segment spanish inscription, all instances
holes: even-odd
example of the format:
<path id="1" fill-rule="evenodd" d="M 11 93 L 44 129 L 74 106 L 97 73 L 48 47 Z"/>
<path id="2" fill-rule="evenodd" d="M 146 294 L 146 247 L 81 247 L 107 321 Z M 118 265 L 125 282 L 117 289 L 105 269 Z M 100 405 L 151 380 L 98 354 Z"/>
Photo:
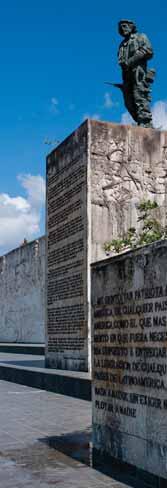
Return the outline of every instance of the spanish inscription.
<path id="1" fill-rule="evenodd" d="M 75 140 L 75 134 L 61 145 L 48 159 L 47 173 L 48 203 L 47 223 L 48 229 L 47 283 L 47 304 L 48 308 L 47 317 L 48 345 L 47 364 L 62 369 L 72 369 L 87 370 L 88 355 L 87 350 L 87 250 L 86 242 L 87 236 L 87 220 L 86 216 L 87 208 L 87 161 L 86 157 L 87 139 L 87 128 L 79 132 L 79 140 Z"/>
<path id="2" fill-rule="evenodd" d="M 149 253 L 147 249 L 148 257 L 148 271 L 146 265 L 143 272 L 146 276 L 146 280 L 141 279 L 142 286 L 135 287 L 135 279 L 130 279 L 124 273 L 124 285 L 116 272 L 117 265 L 113 263 L 114 271 L 108 274 L 108 282 L 106 268 L 112 268 L 112 259 L 105 267 L 104 276 L 102 272 L 101 286 L 97 286 L 98 294 L 94 290 L 93 317 L 94 339 L 93 383 L 94 435 L 95 446 L 98 445 L 100 437 L 103 444 L 100 448 L 109 452 L 113 457 L 120 457 L 120 451 L 122 460 L 133 464 L 159 475 L 167 477 L 166 468 L 164 464 L 167 451 L 167 438 L 166 433 L 163 429 L 167 419 L 167 279 L 154 279 L 153 286 L 147 278 L 151 272 L 149 268 Z M 161 467 L 148 465 L 148 459 L 144 461 L 141 452 L 143 444 L 143 452 L 154 450 L 152 458 L 159 462 L 160 451 L 164 453 L 161 462 Z M 159 276 L 165 277 L 162 267 L 163 261 L 161 256 L 158 272 Z M 140 451 L 140 457 L 131 453 L 135 447 L 136 440 L 136 453 Z M 96 272 L 94 272 L 93 286 L 96 291 Z M 135 263 L 137 269 L 140 261 L 137 257 Z M 114 273 L 116 282 L 118 286 L 114 286 Z M 119 272 L 122 265 L 118 262 Z M 132 274 L 136 272 L 135 265 Z M 167 258 L 167 245 L 165 249 Z M 159 469 L 164 471 L 159 474 Z"/>
<path id="3" fill-rule="evenodd" d="M 99 381 L 111 381 L 121 387 L 123 385 L 152 388 L 156 390 L 167 390 L 167 383 L 166 379 L 167 371 L 167 315 L 164 314 L 167 310 L 167 285 L 165 288 L 161 287 L 131 291 L 122 295 L 108 296 L 99 298 L 94 313 L 95 320 L 94 325 L 95 334 L 94 339 L 95 373 L 95 378 Z M 134 404 L 142 403 L 143 395 L 139 393 L 133 394 L 129 394 L 125 392 L 123 396 L 117 397 L 116 390 L 114 394 L 110 388 L 108 390 L 103 388 L 103 396 L 111 397 Z M 155 398 L 150 400 L 148 396 L 144 395 L 145 401 L 148 406 L 154 403 L 156 408 L 167 408 L 167 403 L 166 398 L 163 402 L 159 399 Z M 119 405 L 115 404 L 115 409 L 126 415 L 126 409 L 123 409 L 123 405 Z M 136 410 L 127 408 L 127 415 L 136 416 Z M 104 408 L 104 402 L 96 401 L 96 408 Z M 114 405 L 109 404 L 109 411 L 114 411 Z M 96 395 L 100 396 L 100 389 L 96 388 Z M 159 342 L 159 347 L 154 345 Z"/>

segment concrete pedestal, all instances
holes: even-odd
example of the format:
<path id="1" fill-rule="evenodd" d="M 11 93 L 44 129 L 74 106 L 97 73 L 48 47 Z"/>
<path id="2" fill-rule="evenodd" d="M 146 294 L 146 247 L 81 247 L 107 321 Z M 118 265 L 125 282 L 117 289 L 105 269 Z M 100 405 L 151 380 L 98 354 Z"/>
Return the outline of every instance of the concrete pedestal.
<path id="1" fill-rule="evenodd" d="M 90 367 L 91 334 L 90 315 L 90 263 L 105 258 L 104 243 L 123 234 L 131 226 L 139 227 L 137 204 L 145 198 L 156 199 L 160 206 L 156 214 L 164 224 L 166 220 L 166 185 L 167 163 L 167 133 L 152 130 L 88 120 L 84 123 L 47 157 L 47 231 L 48 239 L 47 262 L 47 318 L 46 333 L 47 337 L 46 360 L 46 366 L 58 368 L 85 371 Z"/>

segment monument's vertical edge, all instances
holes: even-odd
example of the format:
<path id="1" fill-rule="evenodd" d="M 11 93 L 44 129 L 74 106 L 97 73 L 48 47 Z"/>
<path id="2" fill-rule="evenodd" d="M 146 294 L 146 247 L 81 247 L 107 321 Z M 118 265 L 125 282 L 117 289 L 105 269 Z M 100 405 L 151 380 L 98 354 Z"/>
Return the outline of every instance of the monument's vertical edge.
<path id="1" fill-rule="evenodd" d="M 45 174 L 46 182 L 46 197 L 45 212 L 46 210 L 45 217 L 45 237 L 46 235 L 45 247 L 46 251 L 45 256 L 45 318 L 44 316 L 45 322 L 45 358 L 47 357 L 48 353 L 48 326 L 47 322 L 48 318 L 47 299 L 48 289 L 48 170 L 47 172 L 48 159 L 46 162 L 46 176 Z"/>
<path id="2" fill-rule="evenodd" d="M 88 323 L 88 369 L 91 373 L 92 365 L 92 340 L 91 319 L 91 270 L 90 266 L 92 261 L 92 230 L 91 207 L 91 190 L 92 184 L 91 180 L 92 176 L 91 171 L 91 122 L 88 118 L 87 123 L 88 130 L 87 159 L 87 301 L 88 313 L 87 317 Z"/>
<path id="3" fill-rule="evenodd" d="M 87 371 L 88 367 L 88 299 L 87 276 L 88 269 L 87 262 L 87 168 L 88 146 L 88 125 L 87 121 L 50 154 L 47 160 L 47 203 L 48 207 L 47 216 L 48 250 L 47 277 L 47 327 L 48 343 L 46 355 L 46 365 L 52 367 L 63 369 Z"/>

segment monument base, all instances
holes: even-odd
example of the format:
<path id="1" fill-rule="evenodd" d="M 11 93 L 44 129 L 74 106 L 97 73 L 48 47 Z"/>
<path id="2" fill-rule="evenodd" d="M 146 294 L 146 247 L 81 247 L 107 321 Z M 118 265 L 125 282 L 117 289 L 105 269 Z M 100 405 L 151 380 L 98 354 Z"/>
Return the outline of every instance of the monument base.
<path id="1" fill-rule="evenodd" d="M 58 370 L 62 370 L 86 372 L 88 371 L 88 369 L 87 358 L 86 360 L 84 355 L 82 360 L 82 356 L 75 356 L 75 354 L 73 354 L 71 358 L 69 354 L 68 357 L 66 352 L 66 357 L 59 352 L 56 353 L 56 358 L 55 356 L 55 352 L 47 355 L 46 354 L 45 361 L 45 367 L 48 368 L 53 368 Z"/>
<path id="2" fill-rule="evenodd" d="M 147 472 L 132 465 L 127 463 L 122 462 L 112 457 L 105 451 L 100 451 L 93 447 L 92 452 L 92 467 L 109 476 L 113 478 L 117 481 L 121 483 L 125 483 L 129 486 L 139 487 L 146 488 L 144 487 L 155 488 L 166 488 L 166 479 L 157 476 Z"/>
<path id="3" fill-rule="evenodd" d="M 112 457 L 119 461 L 127 463 L 156 476 L 167 480 L 167 438 L 166 434 L 167 414 L 167 271 L 167 240 L 162 240 L 148 246 L 110 258 L 92 265 L 93 341 L 94 350 L 93 355 L 93 446 L 101 452 L 105 451 Z"/>

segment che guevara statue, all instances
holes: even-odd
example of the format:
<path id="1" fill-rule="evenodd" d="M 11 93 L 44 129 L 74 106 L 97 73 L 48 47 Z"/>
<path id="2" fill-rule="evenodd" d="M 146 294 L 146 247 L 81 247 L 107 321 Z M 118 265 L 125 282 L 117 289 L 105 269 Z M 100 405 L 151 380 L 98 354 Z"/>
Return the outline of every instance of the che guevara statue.
<path id="1" fill-rule="evenodd" d="M 143 127 L 152 127 L 152 116 L 150 108 L 150 103 L 151 99 L 150 95 L 151 91 L 150 86 L 154 79 L 155 70 L 147 68 L 147 63 L 153 56 L 153 50 L 151 44 L 146 35 L 138 32 L 135 23 L 129 20 L 121 20 L 118 25 L 119 34 L 124 38 L 119 47 L 118 56 L 118 62 L 121 68 L 123 81 L 122 85 L 116 84 L 123 92 L 125 106 L 137 124 Z"/>

